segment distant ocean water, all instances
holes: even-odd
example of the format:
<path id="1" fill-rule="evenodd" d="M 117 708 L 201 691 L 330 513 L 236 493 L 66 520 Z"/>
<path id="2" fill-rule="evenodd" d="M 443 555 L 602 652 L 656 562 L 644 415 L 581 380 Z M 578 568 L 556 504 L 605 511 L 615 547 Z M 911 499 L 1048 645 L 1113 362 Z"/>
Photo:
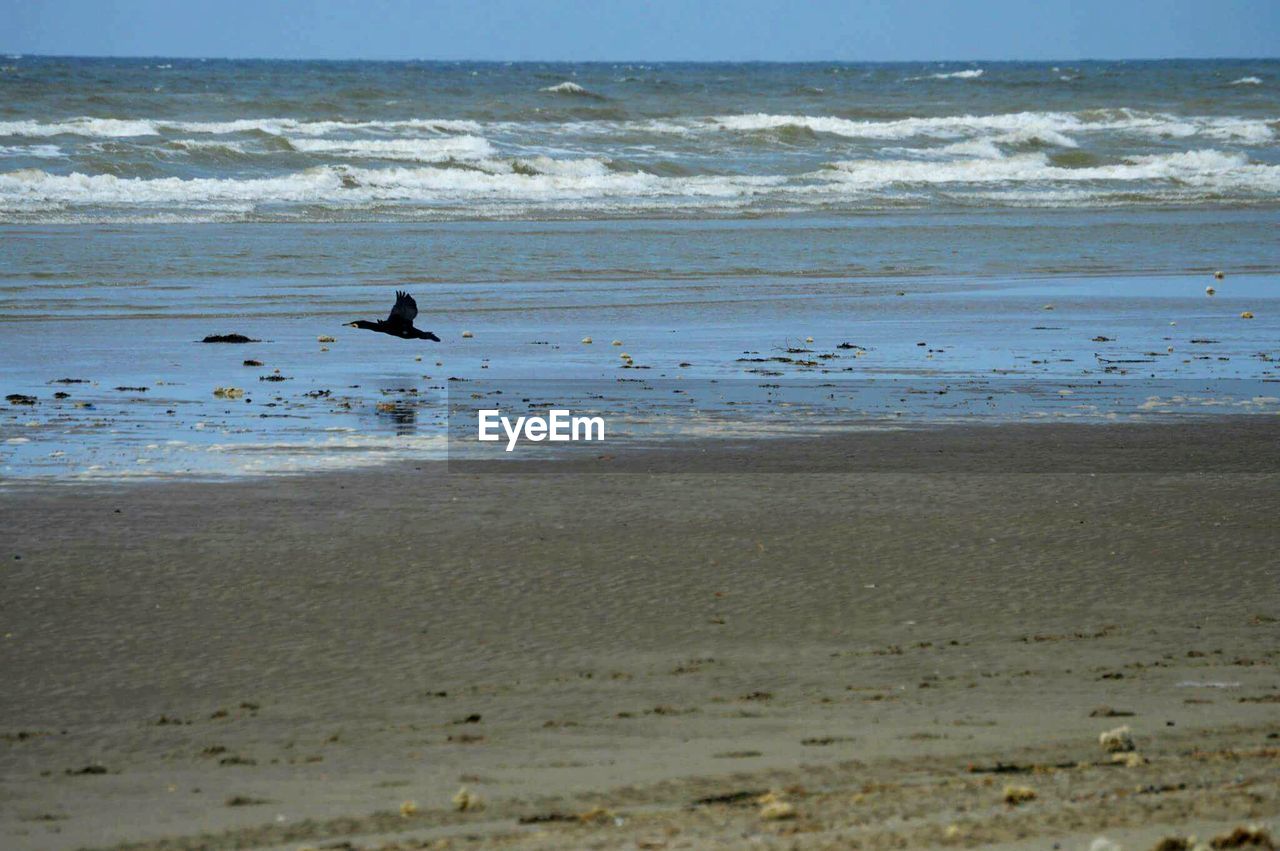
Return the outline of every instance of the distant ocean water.
<path id="1" fill-rule="evenodd" d="M 744 216 L 924 210 L 1276 205 L 1280 196 L 1280 60 L 1048 63 L 842 64 L 591 64 L 74 59 L 9 56 L 0 61 L 0 222 L 167 221 L 306 221 Z"/>

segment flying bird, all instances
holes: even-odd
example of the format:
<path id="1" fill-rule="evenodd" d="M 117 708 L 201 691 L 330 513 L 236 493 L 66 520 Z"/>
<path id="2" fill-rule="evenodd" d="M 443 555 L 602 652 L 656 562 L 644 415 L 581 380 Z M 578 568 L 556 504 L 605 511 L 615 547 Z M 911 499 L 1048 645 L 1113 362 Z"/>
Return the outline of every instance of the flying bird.
<path id="1" fill-rule="evenodd" d="M 386 320 L 371 321 L 361 320 L 345 323 L 345 327 L 353 327 L 387 334 L 405 339 L 419 339 L 440 342 L 439 338 L 431 332 L 414 328 L 413 321 L 418 313 L 416 302 L 407 292 L 397 291 L 395 303 Z"/>

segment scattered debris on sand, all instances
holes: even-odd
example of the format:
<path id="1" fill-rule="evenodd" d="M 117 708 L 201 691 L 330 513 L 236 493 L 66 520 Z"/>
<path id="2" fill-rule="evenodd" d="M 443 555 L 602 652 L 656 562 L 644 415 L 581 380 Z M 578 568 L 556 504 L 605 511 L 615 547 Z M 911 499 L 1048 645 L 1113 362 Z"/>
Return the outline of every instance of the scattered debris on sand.
<path id="1" fill-rule="evenodd" d="M 755 790 L 743 790 L 704 797 L 695 800 L 691 803 L 691 807 L 722 805 L 734 805 L 741 804 L 755 800 L 767 794 L 767 790 L 753 789 Z"/>
<path id="2" fill-rule="evenodd" d="M 755 799 L 759 807 L 759 815 L 761 819 L 768 821 L 790 820 L 797 817 L 797 811 L 794 805 L 783 798 L 780 793 L 771 791 Z"/>
<path id="3" fill-rule="evenodd" d="M 209 335 L 202 339 L 201 343 L 220 343 L 241 344 L 261 341 L 236 333 L 230 334 L 221 334 Z"/>
<path id="4" fill-rule="evenodd" d="M 1151 851 L 1215 851 L 1219 849 L 1230 849 L 1249 848 L 1264 851 L 1275 851 L 1279 847 L 1266 829 L 1255 825 L 1239 827 L 1228 833 L 1218 835 L 1207 842 L 1201 842 L 1194 836 L 1168 836 L 1161 839 L 1152 847 Z"/>
<path id="5" fill-rule="evenodd" d="M 1116 709 L 1106 705 L 1102 705 L 1097 707 L 1090 712 L 1089 717 L 1133 717 L 1136 713 L 1126 710 Z"/>
<path id="6" fill-rule="evenodd" d="M 317 337 L 317 342 L 323 344 L 332 343 L 336 342 L 336 338 L 330 335 L 321 335 Z"/>
<path id="7" fill-rule="evenodd" d="M 104 775 L 108 773 L 108 769 L 104 766 L 99 764 L 90 764 L 78 769 L 66 769 L 65 774 L 72 776 L 83 776 Z"/>
<path id="8" fill-rule="evenodd" d="M 218 386 L 213 391 L 213 395 L 218 398 L 229 399 L 238 399 L 243 398 L 245 394 L 245 390 L 241 388 L 230 386 Z"/>
<path id="9" fill-rule="evenodd" d="M 23 394 L 10 394 L 5 397 L 8 402 L 13 405 L 35 405 L 37 401 L 37 397 Z"/>
<path id="10" fill-rule="evenodd" d="M 1099 734 L 1099 742 L 1105 751 L 1112 753 L 1123 753 L 1135 751 L 1136 747 L 1129 727 L 1125 725 Z"/>
<path id="11" fill-rule="evenodd" d="M 1238 827 L 1229 833 L 1220 835 L 1212 839 L 1209 844 L 1212 849 L 1226 849 L 1247 848 L 1266 849 L 1270 851 L 1277 849 L 1277 843 L 1266 829 L 1255 825 L 1244 827 Z"/>
<path id="12" fill-rule="evenodd" d="M 1018 785 L 1006 785 L 1002 793 L 1002 800 L 1007 804 L 1014 806 L 1034 800 L 1038 797 L 1036 791 L 1030 787 Z"/>
<path id="13" fill-rule="evenodd" d="M 451 801 L 455 809 L 460 812 L 476 811 L 483 809 L 484 805 L 483 799 L 463 785 L 452 798 Z"/>
<path id="14" fill-rule="evenodd" d="M 242 795 L 235 795 L 226 800 L 225 805 L 229 807 L 257 806 L 272 803 L 268 800 Z"/>

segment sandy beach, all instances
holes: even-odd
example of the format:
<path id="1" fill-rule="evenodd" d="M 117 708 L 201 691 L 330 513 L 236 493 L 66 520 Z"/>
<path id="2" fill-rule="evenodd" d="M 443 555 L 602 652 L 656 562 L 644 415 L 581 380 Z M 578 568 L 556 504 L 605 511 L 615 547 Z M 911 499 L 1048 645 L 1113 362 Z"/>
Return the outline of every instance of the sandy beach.
<path id="1" fill-rule="evenodd" d="M 1168 835 L 1209 837 L 1279 818 L 1280 536 L 1275 417 L 1176 426 L 993 426 L 720 445 L 675 448 L 539 469 L 434 465 L 223 483 L 32 486 L 0 494 L 4 695 L 0 705 L 0 831 L 10 849 L 371 848 L 1087 848 L 1100 837 L 1141 850 Z M 1098 736 L 1125 724 L 1133 742 L 1109 753 Z M 1116 446 L 1138 447 L 1140 462 L 1116 464 Z"/>

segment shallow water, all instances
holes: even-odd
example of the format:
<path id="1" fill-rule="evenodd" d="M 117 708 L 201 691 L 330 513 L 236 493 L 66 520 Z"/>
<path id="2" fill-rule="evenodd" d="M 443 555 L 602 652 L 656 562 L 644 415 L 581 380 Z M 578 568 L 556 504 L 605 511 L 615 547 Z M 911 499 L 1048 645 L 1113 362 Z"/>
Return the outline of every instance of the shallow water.
<path id="1" fill-rule="evenodd" d="M 786 218 L 725 222 L 461 223 L 429 224 L 9 226 L 3 233 L 7 261 L 0 296 L 0 379 L 5 393 L 36 396 L 36 405 L 7 404 L 0 415 L 0 472 L 9 477 L 98 478 L 286 472 L 444 454 L 449 401 L 539 399 L 604 409 L 619 436 L 710 436 L 856 425 L 872 427 L 930 418 L 1124 417 L 1271 410 L 1270 399 L 1280 327 L 1270 213 L 1146 213 L 1129 223 L 1108 214 L 1026 214 L 929 220 L 918 215 L 886 217 L 848 227 L 836 220 Z M 443 343 L 404 341 L 342 326 L 352 318 L 381 316 L 397 286 L 411 288 L 422 306 L 418 326 L 437 331 Z M 1048 236 L 1099 241 L 1098 257 L 1063 272 L 1047 245 Z M 1188 272 L 1229 244 L 1246 271 L 1216 282 L 1207 272 Z M 872 379 L 915 382 L 908 400 L 851 398 Z M 969 406 L 935 403 L 927 391 L 986 381 Z M 697 412 L 654 401 L 682 380 Z M 235 332 L 260 341 L 242 345 L 199 343 L 205 335 Z M 1163 252 L 1141 240 L 1122 241 L 1128 227 L 1160 235 Z M 906 268 L 855 273 L 874 257 L 902 261 Z M 1218 398 L 1221 404 L 1148 404 L 1154 397 Z M 735 384 L 752 403 L 727 405 L 721 391 Z M 1040 252 L 1015 250 L 1028 234 L 1045 234 Z M 242 388 L 245 399 L 216 398 L 217 387 Z M 950 272 L 927 274 L 931 255 Z M 1127 264 L 1143 272 L 1122 275 L 1108 269 Z M 761 397 L 741 388 L 784 388 Z M 554 381 L 575 379 L 573 394 Z"/>

